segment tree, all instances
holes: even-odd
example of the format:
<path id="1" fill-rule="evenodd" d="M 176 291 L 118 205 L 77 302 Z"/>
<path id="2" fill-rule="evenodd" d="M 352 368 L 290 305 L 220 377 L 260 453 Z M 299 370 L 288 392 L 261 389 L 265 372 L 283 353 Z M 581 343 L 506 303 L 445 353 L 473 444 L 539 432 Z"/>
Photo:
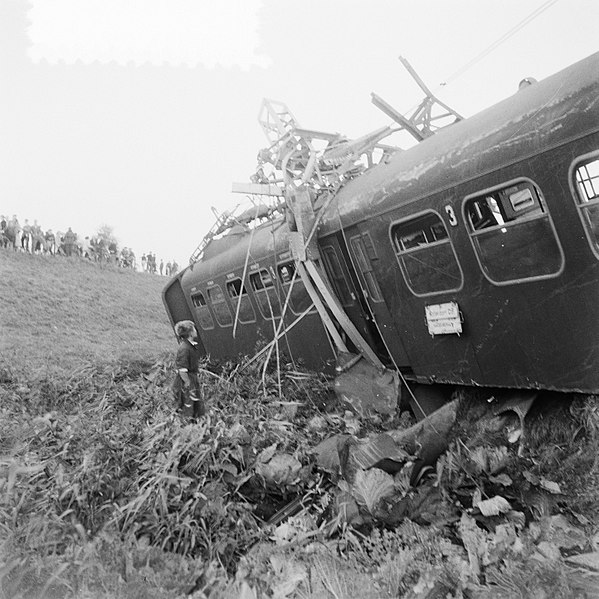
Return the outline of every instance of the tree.
<path id="1" fill-rule="evenodd" d="M 97 231 L 95 235 L 98 241 L 102 240 L 107 248 L 112 244 L 118 247 L 118 241 L 113 231 L 113 227 L 104 223 Z"/>

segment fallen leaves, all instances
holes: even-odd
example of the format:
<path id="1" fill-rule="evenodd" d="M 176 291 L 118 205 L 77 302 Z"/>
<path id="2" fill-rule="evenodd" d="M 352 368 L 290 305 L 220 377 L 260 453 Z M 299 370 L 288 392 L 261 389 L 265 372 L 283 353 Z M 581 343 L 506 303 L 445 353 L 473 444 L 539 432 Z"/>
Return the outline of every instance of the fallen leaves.
<path id="1" fill-rule="evenodd" d="M 482 515 L 489 517 L 490 516 L 495 516 L 509 512 L 511 509 L 510 503 L 504 498 L 500 496 L 495 496 L 489 499 L 479 501 L 473 506 L 479 509 Z"/>
<path id="2" fill-rule="evenodd" d="M 377 507 L 382 500 L 395 494 L 395 487 L 393 477 L 379 469 L 374 468 L 366 471 L 360 470 L 356 473 L 356 477 L 351 491 L 358 504 L 365 507 L 371 515 L 375 515 Z"/>
<path id="3" fill-rule="evenodd" d="M 541 476 L 538 476 L 526 470 L 523 473 L 524 478 L 533 485 L 541 488 L 553 494 L 562 494 L 561 488 L 559 484 L 553 481 L 547 479 Z"/>
<path id="4" fill-rule="evenodd" d="M 301 462 L 291 455 L 284 453 L 277 453 L 267 458 L 261 454 L 256 465 L 256 473 L 264 479 L 267 484 L 272 484 L 283 487 L 297 483 L 299 479 L 299 474 L 302 468 Z"/>

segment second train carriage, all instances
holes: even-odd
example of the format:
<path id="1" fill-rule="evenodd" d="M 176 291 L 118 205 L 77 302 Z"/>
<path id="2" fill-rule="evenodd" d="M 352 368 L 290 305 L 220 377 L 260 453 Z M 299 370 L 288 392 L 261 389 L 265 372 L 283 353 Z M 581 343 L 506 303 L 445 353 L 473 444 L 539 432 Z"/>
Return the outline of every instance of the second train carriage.
<path id="1" fill-rule="evenodd" d="M 519 92 L 473 117 L 446 127 L 409 150 L 401 151 L 345 184 L 323 209 L 317 234 L 318 262 L 323 263 L 331 287 L 345 313 L 384 365 L 398 369 L 406 379 L 427 383 L 586 392 L 599 392 L 599 53 Z M 217 358 L 253 354 L 282 328 L 287 328 L 279 349 L 311 368 L 323 368 L 334 363 L 336 350 L 296 270 L 287 220 L 279 215 L 251 230 L 238 224 L 207 244 L 201 258 L 168 283 L 162 296 L 172 322 L 186 318 L 195 320 L 205 352 Z"/>

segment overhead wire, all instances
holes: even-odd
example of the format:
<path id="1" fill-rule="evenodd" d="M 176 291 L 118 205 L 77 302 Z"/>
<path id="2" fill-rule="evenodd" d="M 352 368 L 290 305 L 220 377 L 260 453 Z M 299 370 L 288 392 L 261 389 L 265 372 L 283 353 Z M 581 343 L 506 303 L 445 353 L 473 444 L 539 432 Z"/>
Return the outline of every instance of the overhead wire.
<path id="1" fill-rule="evenodd" d="M 559 0 L 546 0 L 528 15 L 468 62 L 453 73 L 435 87 L 434 92 L 436 92 L 442 87 L 444 87 L 459 77 L 476 64 L 520 30 L 539 16 Z M 417 101 L 410 109 L 403 112 L 403 114 L 407 114 L 411 113 L 419 107 L 421 103 Z"/>
<path id="2" fill-rule="evenodd" d="M 559 0 L 547 0 L 495 41 L 464 65 L 457 70 L 438 85 L 444 86 L 456 79 L 506 41 L 516 33 L 539 16 Z"/>

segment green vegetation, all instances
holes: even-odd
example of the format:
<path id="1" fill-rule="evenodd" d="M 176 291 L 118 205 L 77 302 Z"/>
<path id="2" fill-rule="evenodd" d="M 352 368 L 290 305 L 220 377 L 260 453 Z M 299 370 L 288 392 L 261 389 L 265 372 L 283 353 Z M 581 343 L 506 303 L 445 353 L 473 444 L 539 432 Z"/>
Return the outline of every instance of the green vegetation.
<path id="1" fill-rule="evenodd" d="M 5 251 L 0 256 L 0 332 L 0 356 L 11 368 L 24 373 L 67 373 L 89 363 L 114 363 L 141 358 L 150 358 L 171 349 L 175 341 L 168 319 L 162 305 L 160 293 L 167 279 L 142 273 L 136 273 L 109 265 L 100 266 L 87 260 L 57 256 L 35 255 Z"/>
<path id="2" fill-rule="evenodd" d="M 0 599 L 131 598 L 292 599 L 404 597 L 414 599 L 441 597 L 483 599 L 599 597 L 598 577 L 593 568 L 567 561 L 599 550 L 599 402 L 596 397 L 569 399 L 549 396 L 534 404 L 522 443 L 507 443 L 504 422 L 487 414 L 484 392 L 462 394 L 460 421 L 445 455 L 411 487 L 409 462 L 393 475 L 376 467 L 361 471 L 346 455 L 347 445 L 410 421 L 406 414 L 384 425 L 361 421 L 338 404 L 325 377 L 285 369 L 262 376 L 230 364 L 203 364 L 203 392 L 210 415 L 196 424 L 175 411 L 170 391 L 175 343 L 159 298 L 164 279 L 101 267 L 81 261 L 2 253 L 0 268 L 9 285 L 1 288 L 2 351 L 0 361 Z M 340 440 L 340 469 L 325 467 L 313 448 L 333 437 Z"/>

